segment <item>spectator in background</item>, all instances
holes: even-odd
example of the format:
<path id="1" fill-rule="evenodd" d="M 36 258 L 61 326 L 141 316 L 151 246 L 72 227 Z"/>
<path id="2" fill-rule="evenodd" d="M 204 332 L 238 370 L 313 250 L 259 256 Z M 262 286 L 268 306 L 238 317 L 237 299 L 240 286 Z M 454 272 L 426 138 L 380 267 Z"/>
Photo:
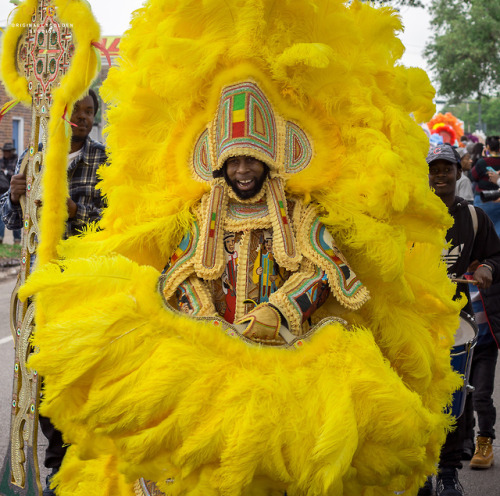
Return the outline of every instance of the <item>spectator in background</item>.
<path id="1" fill-rule="evenodd" d="M 3 155 L 0 164 L 0 195 L 4 194 L 10 188 L 10 181 L 15 169 L 18 159 L 16 150 L 12 143 L 5 143 L 2 149 Z M 5 232 L 5 225 L 0 217 L 0 243 L 3 243 L 3 240 Z M 14 232 L 14 243 L 20 243 L 21 235 L 20 229 L 16 229 Z"/>
<path id="2" fill-rule="evenodd" d="M 473 410 L 476 411 L 478 422 L 478 435 L 474 454 L 470 463 L 471 468 L 480 469 L 489 469 L 493 464 L 493 456 L 492 441 L 495 437 L 495 430 L 496 410 L 493 403 L 494 380 L 500 339 L 500 284 L 496 283 L 486 290 L 476 291 L 476 295 L 472 293 L 474 305 L 479 308 L 479 312 L 475 309 L 476 317 L 480 330 L 477 344 L 473 353 L 470 382 L 476 388 L 471 397 L 467 398 L 466 409 L 464 415 L 466 419 L 466 427 L 465 451 L 469 448 L 474 436 L 474 423 Z M 491 136 L 486 139 L 486 148 L 487 156 L 479 159 L 472 170 L 472 177 L 477 183 L 475 190 L 475 204 L 484 210 L 495 225 L 496 233 L 500 234 L 500 199 L 487 202 L 483 202 L 477 193 L 483 191 L 500 191 L 500 141 L 498 136 Z"/>
<path id="3" fill-rule="evenodd" d="M 500 170 L 500 140 L 496 137 L 487 137 L 486 149 L 488 156 L 479 159 L 473 167 L 471 172 L 472 178 L 476 184 L 474 190 L 475 195 L 474 204 L 484 210 L 494 225 L 498 235 L 500 232 L 500 200 L 485 202 L 482 201 L 480 193 L 484 191 L 489 191 L 500 190 L 496 182 L 490 180 L 490 173 L 498 173 Z"/>
<path id="4" fill-rule="evenodd" d="M 9 181 L 14 173 L 15 167 L 17 163 L 18 159 L 17 153 L 15 148 L 12 143 L 5 143 L 2 149 L 3 154 L 2 161 L 0 167 L 2 171 L 8 177 Z"/>
<path id="5" fill-rule="evenodd" d="M 491 156 L 492 156 L 490 146 L 493 140 L 500 140 L 500 137 L 498 136 L 487 136 L 485 140 L 485 147 L 484 152 L 483 152 L 486 157 Z"/>
<path id="6" fill-rule="evenodd" d="M 470 153 L 471 153 L 471 168 L 473 168 L 477 162 L 477 161 L 483 157 L 484 144 L 479 142 L 472 145 Z"/>
<path id="7" fill-rule="evenodd" d="M 467 396 L 464 414 L 465 421 L 464 459 L 470 459 L 470 467 L 474 469 L 487 469 L 492 466 L 494 460 L 492 442 L 495 436 L 496 409 L 494 405 L 493 398 L 496 365 L 500 340 L 500 284 L 496 283 L 487 289 L 480 289 L 469 283 L 469 292 L 475 317 L 479 330 L 477 343 L 473 351 L 469 381 L 474 388 L 473 392 Z M 474 429 L 475 425 L 474 410 L 477 416 L 478 436 L 474 444 Z M 470 272 L 480 264 L 476 261 L 469 268 Z"/>
<path id="8" fill-rule="evenodd" d="M 474 201 L 474 195 L 471 181 L 469 177 L 471 168 L 471 159 L 470 155 L 465 148 L 459 148 L 457 151 L 461 158 L 462 169 L 462 173 L 461 178 L 457 180 L 456 187 L 456 196 L 463 198 L 466 201 L 472 205 Z"/>
<path id="9" fill-rule="evenodd" d="M 96 187 L 98 181 L 97 170 L 107 159 L 104 146 L 90 137 L 95 115 L 98 109 L 98 100 L 94 91 L 89 89 L 89 94 L 76 103 L 70 121 L 77 125 L 71 127 L 72 135 L 70 152 L 68 156 L 68 174 L 69 196 L 67 200 L 68 219 L 65 236 L 69 237 L 77 234 L 84 228 L 87 223 L 99 220 L 104 201 Z M 23 226 L 23 217 L 20 199 L 26 192 L 26 176 L 20 172 L 20 166 L 26 150 L 18 161 L 16 172 L 12 178 L 9 191 L 0 197 L 0 205 L 2 218 L 8 229 L 16 229 Z"/>

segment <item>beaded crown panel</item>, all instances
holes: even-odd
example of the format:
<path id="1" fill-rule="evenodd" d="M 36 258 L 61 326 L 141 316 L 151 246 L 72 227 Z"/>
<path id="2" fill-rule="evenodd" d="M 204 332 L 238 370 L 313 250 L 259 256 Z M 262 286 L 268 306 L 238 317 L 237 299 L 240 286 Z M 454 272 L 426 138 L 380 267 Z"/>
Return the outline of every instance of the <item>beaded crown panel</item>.
<path id="1" fill-rule="evenodd" d="M 196 180 L 211 181 L 215 170 L 221 169 L 226 159 L 232 156 L 243 155 L 253 156 L 268 165 L 273 172 L 291 174 L 299 172 L 308 166 L 313 157 L 313 145 L 305 132 L 295 123 L 288 121 L 278 114 L 264 93 L 254 81 L 246 81 L 223 88 L 214 120 L 208 126 L 200 135 L 194 147 L 191 164 Z"/>

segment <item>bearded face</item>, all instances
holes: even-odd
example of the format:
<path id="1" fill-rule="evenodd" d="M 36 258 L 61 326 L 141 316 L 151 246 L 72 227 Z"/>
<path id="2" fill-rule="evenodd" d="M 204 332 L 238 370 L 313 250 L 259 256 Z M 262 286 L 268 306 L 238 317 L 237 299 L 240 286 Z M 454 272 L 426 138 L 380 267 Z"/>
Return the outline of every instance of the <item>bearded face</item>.
<path id="1" fill-rule="evenodd" d="M 244 200 L 249 199 L 257 195 L 261 190 L 269 171 L 268 166 L 261 161 L 249 156 L 236 156 L 230 158 L 225 162 L 222 170 L 225 180 L 239 198 Z"/>

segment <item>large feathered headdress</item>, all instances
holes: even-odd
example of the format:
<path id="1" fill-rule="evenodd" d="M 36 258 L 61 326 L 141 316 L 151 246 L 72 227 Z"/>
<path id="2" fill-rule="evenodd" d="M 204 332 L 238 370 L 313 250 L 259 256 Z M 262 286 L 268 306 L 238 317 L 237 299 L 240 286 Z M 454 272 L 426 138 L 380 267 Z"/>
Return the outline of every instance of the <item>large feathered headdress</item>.
<path id="1" fill-rule="evenodd" d="M 449 366 L 449 348 L 457 321 L 457 305 L 450 301 L 455 291 L 439 261 L 449 217 L 443 204 L 428 188 L 426 156 L 429 141 L 419 125 L 433 114 L 433 90 L 424 71 L 399 65 L 403 47 L 395 34 L 402 26 L 394 10 L 335 0 L 151 0 L 134 14 L 132 27 L 122 40 L 119 66 L 111 70 L 102 92 L 109 105 L 107 139 L 112 165 L 102 170 L 102 190 L 110 203 L 101 221 L 102 230 L 63 243 L 64 269 L 47 266 L 34 275 L 23 295 L 38 292 L 38 301 L 45 313 L 35 337 L 41 352 L 32 361 L 46 379 L 45 411 L 73 445 L 59 475 L 60 494 L 82 495 L 103 488 L 115 494 L 131 494 L 129 482 L 140 475 L 155 481 L 170 494 L 287 494 L 383 495 L 406 489 L 413 492 L 433 469 L 451 419 L 441 411 L 457 381 Z M 286 177 L 286 193 L 317 203 L 323 221 L 373 297 L 359 312 L 347 317 L 352 329 L 329 325 L 301 350 L 287 352 L 249 347 L 186 317 L 167 313 L 155 288 L 159 273 L 193 220 L 193 207 L 211 186 L 192 173 L 198 167 L 207 180 L 225 157 L 222 148 L 212 148 L 213 125 L 228 87 L 247 81 L 255 83 L 284 129 L 300 146 L 310 142 L 302 167 Z M 288 166 L 277 158 L 271 164 L 278 175 Z"/>

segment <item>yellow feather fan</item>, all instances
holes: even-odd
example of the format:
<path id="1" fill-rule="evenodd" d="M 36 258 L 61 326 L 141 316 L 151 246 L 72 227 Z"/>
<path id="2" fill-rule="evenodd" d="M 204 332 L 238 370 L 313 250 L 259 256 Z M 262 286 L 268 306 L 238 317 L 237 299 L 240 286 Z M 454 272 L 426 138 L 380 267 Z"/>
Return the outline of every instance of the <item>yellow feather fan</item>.
<path id="1" fill-rule="evenodd" d="M 122 41 L 120 66 L 112 70 L 102 92 L 110 105 L 108 135 L 111 165 L 102 172 L 102 189 L 110 202 L 98 230 L 60 244 L 63 268 L 50 264 L 39 269 L 22 290 L 24 298 L 35 293 L 44 318 L 34 338 L 41 351 L 30 363 L 45 376 L 46 392 L 41 412 L 51 417 L 71 445 L 57 479 L 59 495 L 132 494 L 134 481 L 141 476 L 154 481 L 168 495 L 303 495 L 391 495 L 398 490 L 414 496 L 427 474 L 432 473 L 452 418 L 442 412 L 460 378 L 450 368 L 449 350 L 460 304 L 451 300 L 454 290 L 439 259 L 450 220 L 442 203 L 427 187 L 427 138 L 417 123 L 431 117 L 433 90 L 424 72 L 397 65 L 404 48 L 394 33 L 402 28 L 397 15 L 390 9 L 333 0 L 151 0 L 135 14 L 131 28 Z M 299 123 L 312 139 L 315 153 L 309 167 L 286 181 L 286 192 L 319 204 L 324 222 L 373 298 L 347 319 L 352 326 L 328 325 L 300 350 L 283 350 L 248 346 L 200 323 L 165 310 L 156 287 L 159 274 L 193 219 L 192 209 L 209 187 L 193 179 L 188 164 L 198 135 L 214 117 L 222 87 L 246 79 L 256 80 L 281 116 Z"/>

